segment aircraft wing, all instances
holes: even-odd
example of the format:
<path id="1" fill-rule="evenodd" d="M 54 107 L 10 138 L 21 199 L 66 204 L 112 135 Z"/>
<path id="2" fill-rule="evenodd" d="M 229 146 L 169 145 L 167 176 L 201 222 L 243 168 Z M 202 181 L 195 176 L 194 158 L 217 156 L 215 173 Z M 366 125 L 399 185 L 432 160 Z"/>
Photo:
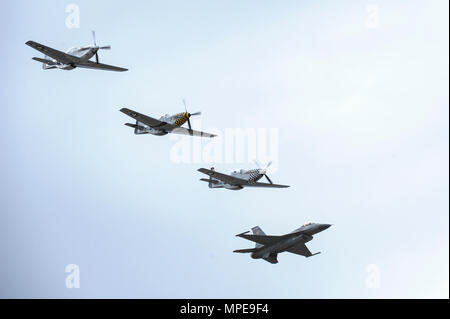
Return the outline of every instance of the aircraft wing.
<path id="1" fill-rule="evenodd" d="M 232 185 L 242 185 L 246 183 L 247 183 L 247 181 L 242 179 L 237 178 L 232 176 L 217 172 L 216 171 L 203 168 L 199 168 L 198 171 L 209 176 L 219 180 L 227 184 Z"/>
<path id="2" fill-rule="evenodd" d="M 77 67 L 83 68 L 94 69 L 106 70 L 110 71 L 114 71 L 121 72 L 129 70 L 124 68 L 109 65 L 105 64 L 97 63 L 92 61 L 86 60 L 88 61 L 82 61 L 77 59 L 73 64 Z"/>
<path id="3" fill-rule="evenodd" d="M 151 117 L 147 116 L 127 108 L 122 108 L 120 111 L 136 120 L 149 126 L 153 128 L 162 130 L 166 131 L 170 131 L 177 127 L 173 125 L 165 122 L 160 121 Z"/>
<path id="4" fill-rule="evenodd" d="M 262 245 L 270 245 L 276 243 L 285 238 L 284 236 L 280 236 L 262 235 L 248 235 L 244 233 L 243 234 L 235 235 Z"/>
<path id="5" fill-rule="evenodd" d="M 78 58 L 60 51 L 54 49 L 33 41 L 27 41 L 26 44 L 27 45 L 54 59 L 63 64 L 73 64 L 75 60 L 79 59 Z"/>
<path id="6" fill-rule="evenodd" d="M 276 184 L 264 183 L 256 182 L 250 183 L 246 182 L 245 184 L 242 184 L 242 186 L 249 187 L 259 187 L 276 188 L 284 188 L 291 187 L 288 185 L 282 185 Z"/>
<path id="7" fill-rule="evenodd" d="M 215 137 L 216 135 L 200 131 L 198 131 L 182 127 L 180 127 L 176 126 L 171 132 L 171 133 L 178 134 L 194 136 L 209 137 Z"/>
<path id="8" fill-rule="evenodd" d="M 293 246 L 286 250 L 286 251 L 294 254 L 301 255 L 307 257 L 309 257 L 313 255 L 304 243 L 299 243 L 294 246 Z"/>

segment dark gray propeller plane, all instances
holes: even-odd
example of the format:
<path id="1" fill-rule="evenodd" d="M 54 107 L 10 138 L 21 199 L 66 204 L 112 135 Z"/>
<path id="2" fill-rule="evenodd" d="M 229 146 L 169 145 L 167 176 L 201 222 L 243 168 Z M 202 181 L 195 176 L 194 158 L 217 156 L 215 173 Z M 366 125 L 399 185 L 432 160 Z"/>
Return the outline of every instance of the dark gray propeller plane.
<path id="1" fill-rule="evenodd" d="M 96 44 L 95 31 L 92 31 L 93 41 L 93 45 L 89 45 L 81 47 L 75 47 L 71 48 L 65 52 L 60 51 L 33 41 L 27 41 L 25 44 L 44 54 L 45 58 L 34 57 L 31 59 L 42 63 L 43 70 L 54 69 L 71 70 L 77 68 L 97 69 L 120 72 L 127 71 L 127 69 L 115 66 L 99 63 L 98 50 L 107 50 L 111 49 L 111 46 L 99 46 Z M 90 60 L 95 55 L 95 62 Z"/>
<path id="2" fill-rule="evenodd" d="M 256 243 L 255 248 L 235 250 L 236 253 L 251 253 L 251 257 L 255 259 L 259 259 L 261 258 L 273 264 L 278 263 L 277 257 L 278 253 L 287 252 L 304 256 L 309 257 L 319 254 L 320 252 L 312 254 L 306 246 L 305 243 L 311 241 L 314 235 L 324 230 L 328 229 L 331 225 L 308 222 L 292 232 L 285 235 L 279 236 L 266 235 L 259 226 L 252 228 L 253 235 L 247 235 L 249 231 L 236 235 Z"/>

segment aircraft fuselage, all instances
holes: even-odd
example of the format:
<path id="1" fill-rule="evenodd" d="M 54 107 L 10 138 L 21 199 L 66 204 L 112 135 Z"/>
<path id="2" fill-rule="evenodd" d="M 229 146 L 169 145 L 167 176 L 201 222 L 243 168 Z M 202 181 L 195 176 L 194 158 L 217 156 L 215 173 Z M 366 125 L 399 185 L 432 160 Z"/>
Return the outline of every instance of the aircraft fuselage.
<path id="1" fill-rule="evenodd" d="M 250 256 L 254 259 L 260 259 L 262 258 L 272 263 L 277 263 L 276 257 L 274 259 L 269 256 L 274 255 L 283 252 L 292 247 L 300 243 L 306 243 L 312 240 L 314 235 L 330 227 L 330 225 L 326 224 L 318 224 L 310 223 L 304 225 L 290 233 L 289 233 L 287 238 L 279 241 L 271 245 L 264 245 L 252 252 Z"/>
<path id="2" fill-rule="evenodd" d="M 159 118 L 160 121 L 178 126 L 181 126 L 188 121 L 189 117 L 189 113 L 185 112 L 181 112 L 174 115 L 169 115 L 167 114 Z M 139 128 L 135 128 L 135 134 L 150 134 L 154 135 L 161 136 L 168 134 L 168 132 L 151 127 L 143 123 L 137 121 L 136 124 Z"/>
<path id="3" fill-rule="evenodd" d="M 248 170 L 241 169 L 239 170 L 232 171 L 230 175 L 237 178 L 248 181 L 252 182 L 256 182 L 260 180 L 264 175 L 262 174 L 260 169 L 256 169 Z M 237 185 L 231 185 L 217 180 L 219 183 L 216 184 L 210 183 L 210 188 L 225 188 L 231 190 L 240 190 L 244 188 L 243 186 Z"/>
<path id="4" fill-rule="evenodd" d="M 272 253 L 279 253 L 283 252 L 287 249 L 299 243 L 305 243 L 310 241 L 314 238 L 306 234 L 299 233 L 285 240 L 269 246 L 264 246 L 260 249 L 252 253 L 251 252 L 251 257 L 255 259 L 263 258 Z"/>
<path id="5" fill-rule="evenodd" d="M 67 54 L 77 57 L 83 61 L 87 61 L 94 56 L 99 49 L 99 47 L 97 46 L 87 46 L 85 47 L 73 47 L 66 51 Z M 54 59 L 50 58 L 46 56 L 46 58 L 54 63 L 54 65 L 50 65 L 44 64 L 43 68 L 46 69 L 52 69 L 56 68 L 64 70 L 71 70 L 75 68 L 76 68 L 76 66 L 69 64 L 64 64 Z"/>

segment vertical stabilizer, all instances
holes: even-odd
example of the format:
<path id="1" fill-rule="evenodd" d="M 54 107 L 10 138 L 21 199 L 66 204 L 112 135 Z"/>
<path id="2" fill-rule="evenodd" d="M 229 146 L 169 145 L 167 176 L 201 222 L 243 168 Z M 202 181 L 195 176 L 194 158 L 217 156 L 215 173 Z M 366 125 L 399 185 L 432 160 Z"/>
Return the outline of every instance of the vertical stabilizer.
<path id="1" fill-rule="evenodd" d="M 252 228 L 252 231 L 254 235 L 261 235 L 265 236 L 266 235 L 259 226 L 257 226 Z M 258 248 L 263 246 L 263 245 L 256 243 L 255 246 L 255 248 Z"/>

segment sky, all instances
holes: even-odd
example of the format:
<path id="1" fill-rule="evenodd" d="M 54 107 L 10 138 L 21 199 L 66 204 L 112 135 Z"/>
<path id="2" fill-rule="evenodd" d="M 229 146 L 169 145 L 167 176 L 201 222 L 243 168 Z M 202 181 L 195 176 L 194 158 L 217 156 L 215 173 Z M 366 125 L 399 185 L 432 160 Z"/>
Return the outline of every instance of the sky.
<path id="1" fill-rule="evenodd" d="M 297 1 L 114 1 L 28 1 L 0 2 L 1 74 L 2 124 L 0 128 L 0 298 L 449 298 L 449 66 L 448 1 Z M 253 247 L 253 243 L 234 236 L 258 225 L 269 235 L 283 235 L 309 221 L 333 224 L 307 244 L 312 252 L 323 252 L 311 259 L 287 253 L 279 254 L 276 266 L 243 254 L 233 254 L 233 250 Z M 112 45 L 111 51 L 100 51 L 100 62 L 128 68 L 124 73 L 90 70 L 45 70 L 31 57 L 43 55 L 24 44 L 30 39 L 62 51 L 92 42 L 91 29 L 96 31 L 98 45 Z M 203 111 L 193 122 L 194 128 L 220 134 L 214 141 L 167 136 L 137 135 L 123 124 L 131 120 L 118 110 L 124 106 L 153 117 L 185 111 L 181 100 L 186 99 L 189 111 Z M 237 168 L 252 169 L 255 157 L 263 164 L 274 161 L 267 174 L 276 183 L 292 185 L 286 189 L 209 189 L 197 169 L 212 166 L 226 174 Z M 66 266 L 74 264 L 78 270 L 79 288 L 68 288 Z M 257 134 L 240 148 L 230 141 L 230 132 Z M 71 3 L 79 9 L 79 25 L 66 23 L 73 13 L 65 10 Z"/>

